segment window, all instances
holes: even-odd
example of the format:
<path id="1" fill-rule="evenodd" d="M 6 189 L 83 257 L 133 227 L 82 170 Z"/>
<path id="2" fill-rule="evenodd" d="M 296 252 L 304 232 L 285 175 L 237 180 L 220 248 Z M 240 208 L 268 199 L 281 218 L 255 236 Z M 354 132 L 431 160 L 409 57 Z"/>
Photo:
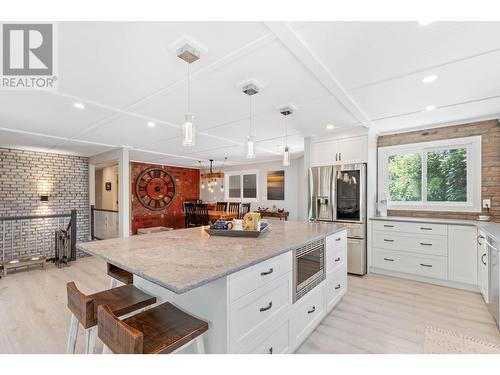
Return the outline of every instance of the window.
<path id="1" fill-rule="evenodd" d="M 480 211 L 481 167 L 481 137 L 472 137 L 379 148 L 379 200 L 387 199 L 388 209 L 430 210 L 447 211 Z"/>
<path id="2" fill-rule="evenodd" d="M 225 200 L 232 200 L 236 201 L 240 200 L 249 201 L 258 201 L 258 171 L 244 171 L 242 172 L 230 172 L 226 173 L 226 180 L 225 185 L 227 186 Z"/>

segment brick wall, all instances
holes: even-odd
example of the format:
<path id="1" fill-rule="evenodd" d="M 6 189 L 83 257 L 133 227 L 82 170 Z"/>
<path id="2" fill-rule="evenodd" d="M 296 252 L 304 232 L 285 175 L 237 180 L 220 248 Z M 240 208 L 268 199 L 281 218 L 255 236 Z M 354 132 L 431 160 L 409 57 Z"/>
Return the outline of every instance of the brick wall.
<path id="1" fill-rule="evenodd" d="M 496 120 L 491 120 L 471 123 L 438 128 L 394 134 L 382 136 L 378 138 L 378 147 L 415 143 L 428 141 L 432 141 L 480 135 L 482 139 L 482 198 L 491 199 L 492 206 L 490 210 L 490 214 L 496 217 L 496 221 L 500 221 L 500 122 Z M 396 216 L 435 217 L 457 219 L 476 219 L 479 213 L 423 211 L 399 210 L 389 210 L 388 215 Z"/>
<path id="2" fill-rule="evenodd" d="M 89 241 L 89 199 L 88 158 L 82 157 L 9 149 L 0 148 L 0 217 L 60 214 L 68 213 L 73 209 L 77 209 L 77 241 Z M 30 224 L 26 221 L 22 222 L 17 221 L 13 223 L 13 232 L 10 228 L 11 223 L 5 225 L 6 237 L 6 257 L 20 257 L 38 255 L 45 255 L 50 257 L 54 256 L 54 231 L 56 227 L 68 225 L 69 219 L 47 219 L 43 221 L 38 219 Z M 42 203 L 39 196 L 44 193 L 49 193 L 49 202 Z M 14 232 L 12 236 L 8 233 Z"/>
<path id="3" fill-rule="evenodd" d="M 143 228 L 161 226 L 176 228 L 184 228 L 184 219 L 182 215 L 184 201 L 190 201 L 199 199 L 199 191 L 200 175 L 199 170 L 195 169 L 183 168 L 168 166 L 161 166 L 154 164 L 137 163 L 133 162 L 131 165 L 131 211 L 132 233 L 136 234 L 138 228 Z M 161 211 L 155 211 L 145 208 L 138 200 L 136 194 L 136 181 L 141 172 L 150 167 L 158 167 L 163 169 L 169 173 L 174 179 L 176 184 L 176 193 L 173 201 L 168 207 Z"/>

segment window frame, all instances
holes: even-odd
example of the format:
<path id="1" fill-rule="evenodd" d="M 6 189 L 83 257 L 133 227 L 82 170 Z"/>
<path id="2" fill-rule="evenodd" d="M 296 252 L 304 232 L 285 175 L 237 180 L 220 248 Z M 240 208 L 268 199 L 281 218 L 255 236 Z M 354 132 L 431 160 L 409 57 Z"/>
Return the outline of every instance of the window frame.
<path id="1" fill-rule="evenodd" d="M 383 147 L 378 148 L 378 200 L 387 199 L 387 209 L 400 210 L 433 211 L 481 212 L 481 136 L 472 136 L 470 137 L 458 138 L 436 141 L 432 141 L 400 145 Z M 427 201 L 427 156 L 428 152 L 450 149 L 466 148 L 467 156 L 467 202 L 445 202 Z M 394 201 L 389 201 L 388 182 L 388 173 L 389 157 L 395 155 L 409 153 L 418 153 L 421 157 L 422 169 L 421 192 L 421 201 L 416 202 Z"/>
<path id="2" fill-rule="evenodd" d="M 224 187 L 225 185 L 224 194 L 224 200 L 231 202 L 259 202 L 259 170 L 244 170 L 242 171 L 235 171 L 225 172 L 224 179 Z M 244 175 L 256 175 L 256 198 L 245 198 L 241 195 L 243 195 L 243 187 Z M 240 176 L 240 197 L 236 198 L 229 197 L 229 180 L 230 176 Z"/>

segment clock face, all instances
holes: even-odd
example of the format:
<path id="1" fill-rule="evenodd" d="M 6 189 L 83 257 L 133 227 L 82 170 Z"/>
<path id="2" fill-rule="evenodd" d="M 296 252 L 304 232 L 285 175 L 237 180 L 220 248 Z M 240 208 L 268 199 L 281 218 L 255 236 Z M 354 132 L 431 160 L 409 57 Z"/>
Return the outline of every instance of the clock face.
<path id="1" fill-rule="evenodd" d="M 138 177 L 136 184 L 136 193 L 139 200 L 144 207 L 153 210 L 162 210 L 169 206 L 175 197 L 176 189 L 175 182 L 171 175 L 162 169 L 153 167 L 145 170 Z"/>

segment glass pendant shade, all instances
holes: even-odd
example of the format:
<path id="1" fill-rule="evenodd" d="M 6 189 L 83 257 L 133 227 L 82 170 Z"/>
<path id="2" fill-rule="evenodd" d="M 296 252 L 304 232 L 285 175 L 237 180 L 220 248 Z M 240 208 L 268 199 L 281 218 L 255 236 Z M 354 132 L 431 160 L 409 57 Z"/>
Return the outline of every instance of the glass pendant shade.
<path id="1" fill-rule="evenodd" d="M 183 127 L 183 145 L 186 146 L 194 146 L 195 144 L 195 132 L 194 117 L 193 115 L 189 113 L 185 115 L 185 119 L 182 129 Z"/>
<path id="2" fill-rule="evenodd" d="M 290 165 L 290 161 L 289 148 L 290 147 L 286 146 L 283 153 L 283 166 L 288 166 Z"/>
<path id="3" fill-rule="evenodd" d="M 252 136 L 248 136 L 246 146 L 246 158 L 249 159 L 254 159 L 255 157 L 254 141 Z"/>

